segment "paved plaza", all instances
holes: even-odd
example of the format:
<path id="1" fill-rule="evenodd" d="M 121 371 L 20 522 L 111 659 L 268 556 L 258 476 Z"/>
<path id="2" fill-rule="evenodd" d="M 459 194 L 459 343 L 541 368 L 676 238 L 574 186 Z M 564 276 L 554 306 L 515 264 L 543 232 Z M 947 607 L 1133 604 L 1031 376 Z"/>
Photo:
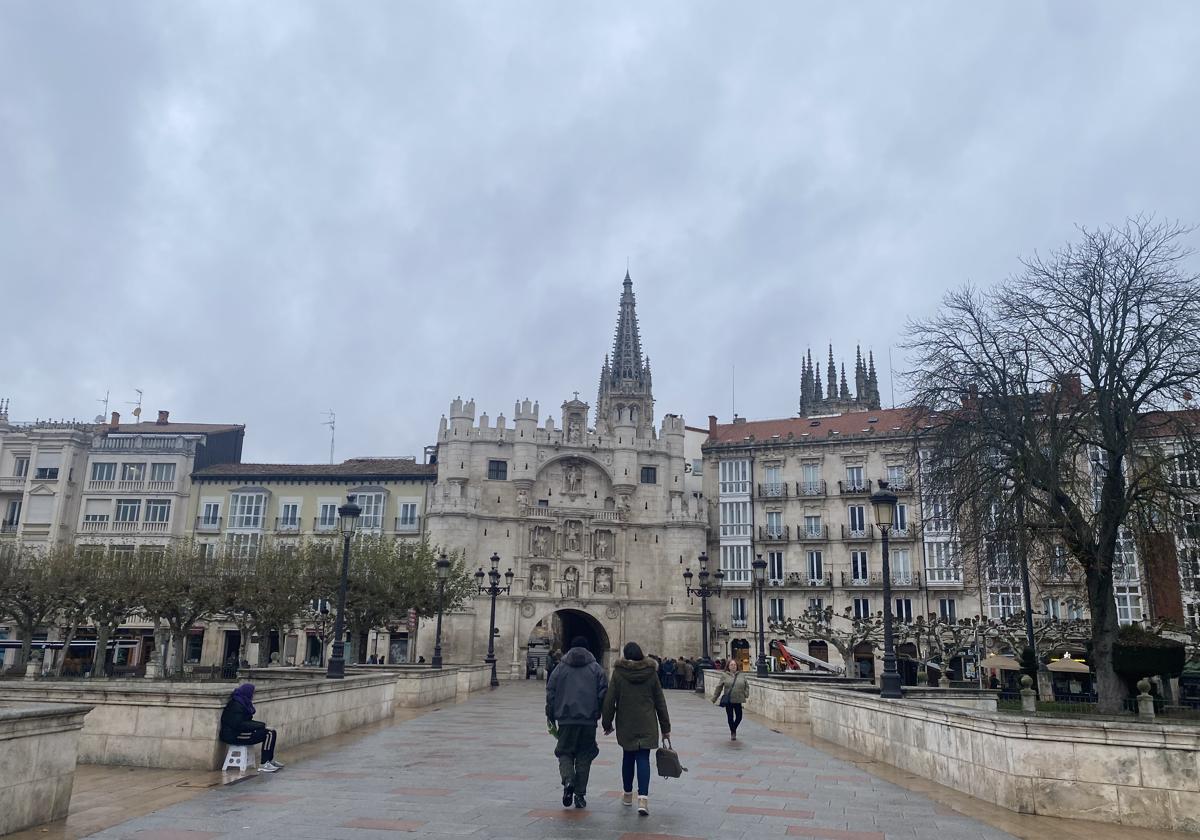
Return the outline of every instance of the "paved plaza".
<path id="1" fill-rule="evenodd" d="M 376 731 L 365 738 L 290 762 L 285 770 L 216 789 L 92 835 L 98 838 L 149 840 L 211 840 L 228 837 L 343 838 L 362 840 L 403 835 L 433 838 L 595 838 L 599 840 L 671 840 L 677 838 L 805 837 L 832 840 L 873 840 L 935 836 L 942 840 L 1012 836 L 748 719 L 736 742 L 730 742 L 722 711 L 691 692 L 667 692 L 677 734 L 673 740 L 689 772 L 677 781 L 653 777 L 649 818 L 619 803 L 621 753 L 613 738 L 602 738 L 586 810 L 562 809 L 552 738 L 545 733 L 541 682 L 515 682 L 473 698 Z M 279 758 L 289 760 L 286 744 Z"/>

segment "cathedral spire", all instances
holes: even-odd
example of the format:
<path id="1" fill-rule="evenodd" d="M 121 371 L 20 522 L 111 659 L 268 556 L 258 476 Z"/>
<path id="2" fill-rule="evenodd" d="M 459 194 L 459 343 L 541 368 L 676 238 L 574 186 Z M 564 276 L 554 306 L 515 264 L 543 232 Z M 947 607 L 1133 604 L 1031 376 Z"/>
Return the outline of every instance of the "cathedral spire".
<path id="1" fill-rule="evenodd" d="M 826 396 L 830 400 L 836 399 L 837 395 L 837 372 L 834 360 L 832 345 L 830 343 L 828 353 L 827 379 L 826 382 L 827 392 Z"/>
<path id="2" fill-rule="evenodd" d="M 649 359 L 643 356 L 632 279 L 627 268 L 619 303 L 619 310 L 612 351 L 602 369 L 600 390 L 597 403 L 597 420 L 603 418 L 612 423 L 632 421 L 639 428 L 648 428 L 653 422 L 653 403 Z"/>
<path id="3" fill-rule="evenodd" d="M 850 399 L 850 395 L 846 375 L 845 365 L 843 361 L 841 368 L 839 398 L 844 401 L 848 401 Z"/>

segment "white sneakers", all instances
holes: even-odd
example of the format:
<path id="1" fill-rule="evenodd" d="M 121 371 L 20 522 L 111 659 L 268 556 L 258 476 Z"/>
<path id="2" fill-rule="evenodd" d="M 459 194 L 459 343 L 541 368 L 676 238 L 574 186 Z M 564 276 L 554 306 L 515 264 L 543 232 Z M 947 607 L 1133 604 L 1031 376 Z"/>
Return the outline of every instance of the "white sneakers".
<path id="1" fill-rule="evenodd" d="M 648 803 L 648 796 L 638 796 L 638 814 L 642 816 L 646 816 L 649 814 Z"/>
<path id="2" fill-rule="evenodd" d="M 625 806 L 633 806 L 633 801 L 634 795 L 632 791 L 627 791 L 622 793 L 622 804 Z"/>
<path id="3" fill-rule="evenodd" d="M 258 770 L 260 772 L 270 773 L 275 772 L 283 768 L 284 764 L 271 760 L 259 765 Z"/>

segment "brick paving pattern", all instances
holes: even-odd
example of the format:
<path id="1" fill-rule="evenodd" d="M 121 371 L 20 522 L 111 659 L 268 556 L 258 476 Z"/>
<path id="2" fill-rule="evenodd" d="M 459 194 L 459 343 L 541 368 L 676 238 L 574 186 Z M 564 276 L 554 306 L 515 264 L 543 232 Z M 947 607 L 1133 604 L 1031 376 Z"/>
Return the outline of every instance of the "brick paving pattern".
<path id="1" fill-rule="evenodd" d="M 92 835 L 103 840 L 216 840 L 220 838 L 430 838 L 474 838 L 478 840 L 541 840 L 546 837 L 591 840 L 731 840 L 790 836 L 827 840 L 889 840 L 935 836 L 940 840 L 998 840 L 1009 835 L 772 730 L 747 717 L 735 742 L 729 741 L 723 711 L 690 692 L 668 691 L 675 745 L 688 772 L 679 780 L 652 777 L 649 818 L 620 803 L 620 750 L 613 738 L 600 737 L 601 756 L 592 772 L 587 810 L 563 809 L 552 742 L 541 716 L 543 683 L 520 681 L 378 731 L 357 742 L 333 747 L 324 754 L 293 761 L 282 771 L 209 792 Z M 288 763 L 287 744 L 281 744 L 279 758 Z"/>

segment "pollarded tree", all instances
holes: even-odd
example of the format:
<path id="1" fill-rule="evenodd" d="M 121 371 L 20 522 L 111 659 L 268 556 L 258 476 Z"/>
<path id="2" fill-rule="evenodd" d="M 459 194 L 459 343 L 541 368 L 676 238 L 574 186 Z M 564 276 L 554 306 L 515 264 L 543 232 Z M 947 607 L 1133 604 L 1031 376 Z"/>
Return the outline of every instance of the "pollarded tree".
<path id="1" fill-rule="evenodd" d="M 222 604 L 223 594 L 216 560 L 208 556 L 200 545 L 190 540 L 173 542 L 161 550 L 144 554 L 142 559 L 146 575 L 141 610 L 147 618 L 158 619 L 166 623 L 170 633 L 170 643 L 162 650 L 163 676 L 169 676 L 182 670 L 187 633 L 193 625 L 213 616 Z"/>
<path id="2" fill-rule="evenodd" d="M 925 410 L 923 432 L 937 456 L 923 467 L 932 486 L 943 488 L 962 535 L 986 558 L 1002 540 L 1060 542 L 1083 570 L 1091 615 L 1091 636 L 1101 712 L 1119 712 L 1125 689 L 1112 667 L 1118 625 L 1114 572 L 1128 552 L 1130 525 L 1169 527 L 1180 517 L 1179 499 L 1196 491 L 1180 486 L 1174 466 L 1179 455 L 1195 464 L 1194 414 L 1176 410 L 1200 390 L 1200 281 L 1186 266 L 1190 255 L 1181 242 L 1188 231 L 1177 225 L 1138 218 L 1119 228 L 1080 231 L 1080 239 L 1047 256 L 1027 259 L 1020 275 L 985 292 L 968 288 L 948 294 L 938 315 L 910 324 L 908 346 L 916 365 L 910 375 L 915 405 Z"/>
<path id="3" fill-rule="evenodd" d="M 271 632 L 277 632 L 281 639 L 297 620 L 305 604 L 312 596 L 313 586 L 310 571 L 310 556 L 303 545 L 270 541 L 245 550 L 228 550 L 218 565 L 218 579 L 220 611 L 238 626 L 241 637 L 240 657 L 245 658 L 249 642 L 254 635 L 265 641 Z M 257 666 L 269 664 L 269 644 L 260 643 Z"/>
<path id="4" fill-rule="evenodd" d="M 24 544 L 0 556 L 0 615 L 7 616 L 16 627 L 21 643 L 16 662 L 17 667 L 23 666 L 30 658 L 34 633 L 52 624 L 66 601 L 69 583 L 60 572 L 66 564 L 63 554 L 70 549 L 53 548 L 49 549 Z"/>
<path id="5" fill-rule="evenodd" d="M 812 640 L 822 640 L 834 646 L 842 657 L 846 674 L 852 674 L 855 647 L 866 642 L 873 648 L 881 643 L 883 636 L 883 621 L 881 612 L 865 617 L 854 616 L 849 606 L 840 614 L 835 613 L 831 605 L 822 609 L 809 609 L 798 617 L 770 622 L 770 629 L 787 637 Z"/>
<path id="6" fill-rule="evenodd" d="M 92 668 L 89 677 L 108 676 L 108 644 L 121 625 L 142 606 L 145 591 L 150 579 L 141 557 L 130 551 L 95 549 L 85 549 L 78 553 L 90 578 L 88 612 L 97 630 L 97 638 Z"/>

